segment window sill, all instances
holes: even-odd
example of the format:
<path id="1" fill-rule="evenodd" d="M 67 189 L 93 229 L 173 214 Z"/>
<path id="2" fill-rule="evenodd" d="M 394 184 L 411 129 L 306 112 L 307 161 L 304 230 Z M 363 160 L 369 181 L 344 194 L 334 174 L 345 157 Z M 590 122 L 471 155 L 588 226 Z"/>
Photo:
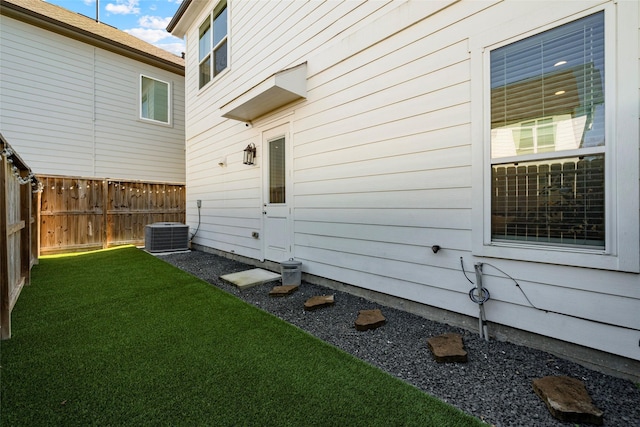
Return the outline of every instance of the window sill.
<path id="1" fill-rule="evenodd" d="M 169 128 L 173 128 L 173 124 L 159 121 L 157 121 L 150 119 L 138 118 L 137 122 L 153 125 Z"/>
<path id="2" fill-rule="evenodd" d="M 571 248 L 546 245 L 528 245 L 523 243 L 494 242 L 487 244 L 475 244 L 472 252 L 474 256 L 506 259 L 549 264 L 619 271 L 639 273 L 639 269 L 637 263 L 613 253 L 598 249 L 583 249 L 572 247 Z"/>

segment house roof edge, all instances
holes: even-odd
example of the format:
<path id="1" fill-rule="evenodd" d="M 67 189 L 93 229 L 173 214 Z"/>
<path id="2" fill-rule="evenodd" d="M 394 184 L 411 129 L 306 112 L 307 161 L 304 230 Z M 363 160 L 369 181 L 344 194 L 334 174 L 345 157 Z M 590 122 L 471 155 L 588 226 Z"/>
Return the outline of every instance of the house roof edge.
<path id="1" fill-rule="evenodd" d="M 80 27 L 75 22 L 65 22 L 64 18 L 60 19 L 47 15 L 43 12 L 30 8 L 28 2 L 23 5 L 18 1 L 1 0 L 0 5 L 0 15 L 6 16 L 62 35 L 136 60 L 184 76 L 184 60 L 178 56 L 163 50 L 115 28 L 103 23 L 93 22 L 90 18 L 76 14 L 63 8 L 42 2 L 46 5 L 55 7 L 69 14 L 77 15 L 88 26 L 89 22 L 83 20 L 91 21 L 91 26 L 105 26 L 100 28 L 104 34 Z M 121 40 L 116 40 L 107 36 L 116 32 Z M 127 43 L 127 40 L 132 40 L 132 43 Z M 157 54 L 152 51 L 158 50 Z M 139 44 L 140 47 L 133 46 Z"/>
<path id="2" fill-rule="evenodd" d="M 171 34 L 176 27 L 190 5 L 193 0 L 183 0 L 179 7 L 166 28 L 166 29 Z"/>

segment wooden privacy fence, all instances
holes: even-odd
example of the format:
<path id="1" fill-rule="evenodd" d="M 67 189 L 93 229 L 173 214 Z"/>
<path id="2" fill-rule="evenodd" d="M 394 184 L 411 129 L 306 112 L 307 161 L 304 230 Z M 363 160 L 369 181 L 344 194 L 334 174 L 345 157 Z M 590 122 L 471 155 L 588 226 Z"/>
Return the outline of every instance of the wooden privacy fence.
<path id="1" fill-rule="evenodd" d="M 88 250 L 126 244 L 144 244 L 145 225 L 157 222 L 185 222 L 185 189 L 183 184 L 89 179 L 85 178 L 53 176 L 38 176 L 43 186 L 40 208 L 40 254 L 47 254 Z"/>
<path id="2" fill-rule="evenodd" d="M 37 261 L 37 222 L 35 218 L 37 211 L 37 194 L 39 187 L 38 181 L 25 163 L 0 134 L 0 232 L 1 236 L 0 247 L 0 338 L 6 339 L 11 337 L 11 312 L 24 285 L 29 285 L 31 268 Z"/>

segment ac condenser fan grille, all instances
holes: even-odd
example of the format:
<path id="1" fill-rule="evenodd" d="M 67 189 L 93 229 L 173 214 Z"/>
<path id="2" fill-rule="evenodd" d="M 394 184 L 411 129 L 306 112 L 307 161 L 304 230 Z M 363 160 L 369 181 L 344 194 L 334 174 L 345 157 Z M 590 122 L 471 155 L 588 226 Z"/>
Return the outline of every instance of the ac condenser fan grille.
<path id="1" fill-rule="evenodd" d="M 188 250 L 188 242 L 189 238 L 188 233 L 189 228 L 187 225 L 175 222 L 167 222 L 163 223 L 156 223 L 145 226 L 145 249 L 150 252 L 162 252 Z"/>

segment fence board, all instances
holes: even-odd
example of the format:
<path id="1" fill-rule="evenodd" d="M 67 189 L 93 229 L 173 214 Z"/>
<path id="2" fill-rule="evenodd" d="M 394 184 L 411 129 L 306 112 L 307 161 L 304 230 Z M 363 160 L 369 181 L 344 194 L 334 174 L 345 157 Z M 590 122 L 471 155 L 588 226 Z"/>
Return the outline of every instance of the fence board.
<path id="1" fill-rule="evenodd" d="M 32 238 L 37 233 L 36 222 L 32 216 L 34 202 L 37 198 L 37 180 L 34 179 L 30 169 L 0 134 L 0 276 L 0 338 L 6 339 L 11 337 L 11 312 L 17 300 L 24 285 L 28 285 L 30 281 L 30 269 L 37 259 L 37 246 L 32 246 L 37 242 Z"/>
<path id="2" fill-rule="evenodd" d="M 129 181 L 99 180 L 74 177 L 44 176 L 40 178 L 44 186 L 41 202 L 41 228 L 40 253 L 45 254 L 67 252 L 109 247 L 124 244 L 143 245 L 145 226 L 155 222 L 185 222 L 185 190 L 182 184 Z"/>

